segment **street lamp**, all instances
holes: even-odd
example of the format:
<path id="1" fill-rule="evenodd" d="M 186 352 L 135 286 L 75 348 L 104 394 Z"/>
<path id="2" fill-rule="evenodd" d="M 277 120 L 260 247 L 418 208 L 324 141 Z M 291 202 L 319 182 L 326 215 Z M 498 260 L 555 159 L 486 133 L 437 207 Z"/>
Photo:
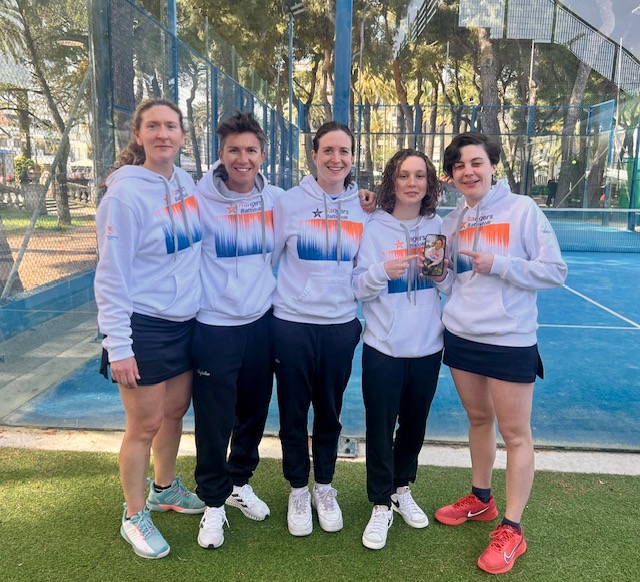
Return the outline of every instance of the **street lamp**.
<path id="1" fill-rule="evenodd" d="M 289 117 L 289 123 L 291 126 L 292 120 L 293 96 L 293 29 L 294 17 L 306 12 L 306 8 L 303 1 L 299 0 L 285 0 L 285 6 L 289 14 L 289 24 L 288 28 L 289 36 L 289 93 L 288 97 Z"/>

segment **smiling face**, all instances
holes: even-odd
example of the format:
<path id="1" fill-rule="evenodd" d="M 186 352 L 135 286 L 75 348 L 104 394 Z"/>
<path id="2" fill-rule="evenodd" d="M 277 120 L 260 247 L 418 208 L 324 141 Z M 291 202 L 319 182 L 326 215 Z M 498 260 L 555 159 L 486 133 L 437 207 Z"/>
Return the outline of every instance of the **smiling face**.
<path id="1" fill-rule="evenodd" d="M 464 196 L 466 201 L 469 206 L 475 206 L 490 190 L 492 186 L 492 178 L 496 171 L 496 165 L 491 164 L 487 153 L 484 147 L 480 145 L 468 145 L 460 148 L 460 159 L 453 164 L 451 175 L 453 183 L 457 190 Z"/>
<path id="2" fill-rule="evenodd" d="M 134 132 L 137 143 L 144 149 L 145 157 L 144 167 L 167 177 L 171 177 L 173 170 L 173 163 L 179 151 L 185 140 L 178 113 L 166 105 L 154 105 L 142 113 L 139 129 Z"/>
<path id="3" fill-rule="evenodd" d="M 262 150 L 260 141 L 254 133 L 250 132 L 244 132 L 226 136 L 218 153 L 220 159 L 228 174 L 227 187 L 231 190 L 238 193 L 249 193 L 255 186 L 256 178 L 267 153 Z"/>
<path id="4" fill-rule="evenodd" d="M 427 192 L 427 169 L 425 161 L 421 157 L 415 156 L 408 156 L 401 164 L 397 172 L 395 179 L 395 204 L 393 216 L 400 219 L 408 219 L 415 218 L 420 215 L 421 203 Z"/>
<path id="5" fill-rule="evenodd" d="M 337 130 L 326 133 L 319 139 L 317 151 L 312 151 L 312 157 L 317 169 L 317 181 L 320 187 L 328 194 L 338 194 L 344 190 L 345 179 L 350 173 L 353 161 L 352 142 L 351 137 L 343 131 Z"/>

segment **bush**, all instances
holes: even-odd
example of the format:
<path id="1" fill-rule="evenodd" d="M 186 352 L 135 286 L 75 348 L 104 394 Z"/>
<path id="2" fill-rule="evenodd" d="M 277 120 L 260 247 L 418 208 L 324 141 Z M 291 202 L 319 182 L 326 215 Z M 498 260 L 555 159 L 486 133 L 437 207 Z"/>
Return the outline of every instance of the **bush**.
<path id="1" fill-rule="evenodd" d="M 36 165 L 34 160 L 28 157 L 21 153 L 14 158 L 14 174 L 18 177 L 20 182 L 26 182 L 30 181 L 29 174 L 29 170 L 34 170 Z"/>

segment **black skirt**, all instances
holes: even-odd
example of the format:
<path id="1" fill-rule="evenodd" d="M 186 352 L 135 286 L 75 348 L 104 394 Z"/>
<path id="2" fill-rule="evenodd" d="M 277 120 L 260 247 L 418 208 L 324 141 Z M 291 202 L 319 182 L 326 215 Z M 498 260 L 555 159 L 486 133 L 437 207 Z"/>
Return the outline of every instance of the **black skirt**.
<path id="1" fill-rule="evenodd" d="M 191 369 L 191 348 L 195 326 L 195 319 L 182 322 L 174 322 L 159 318 L 134 313 L 131 318 L 132 338 L 132 346 L 141 379 L 137 381 L 138 385 L 153 385 L 173 378 Z M 107 351 L 103 349 L 100 372 L 105 378 L 109 379 L 109 365 Z"/>
<path id="2" fill-rule="evenodd" d="M 537 377 L 544 378 L 543 364 L 540 357 L 537 344 L 527 347 L 518 347 L 500 346 L 470 341 L 456 336 L 445 329 L 444 334 L 444 352 L 443 363 L 451 368 L 458 369 L 476 374 L 509 382 L 526 383 L 533 383 Z"/>

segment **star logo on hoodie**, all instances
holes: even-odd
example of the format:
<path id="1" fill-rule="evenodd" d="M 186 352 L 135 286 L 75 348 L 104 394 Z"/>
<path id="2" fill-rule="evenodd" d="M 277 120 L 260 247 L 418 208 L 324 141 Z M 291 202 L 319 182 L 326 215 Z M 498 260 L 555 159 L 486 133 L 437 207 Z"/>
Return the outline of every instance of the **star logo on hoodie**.
<path id="1" fill-rule="evenodd" d="M 313 211 L 314 218 L 318 218 L 321 217 L 322 213 L 322 212 L 320 209 L 316 208 L 317 209 Z"/>
<path id="2" fill-rule="evenodd" d="M 228 213 L 231 214 L 236 214 L 237 212 L 237 207 L 235 206 L 228 206 L 227 209 Z"/>
<path id="3" fill-rule="evenodd" d="M 400 241 L 398 241 L 395 243 L 396 249 L 402 249 L 404 246 L 404 242 Z"/>

